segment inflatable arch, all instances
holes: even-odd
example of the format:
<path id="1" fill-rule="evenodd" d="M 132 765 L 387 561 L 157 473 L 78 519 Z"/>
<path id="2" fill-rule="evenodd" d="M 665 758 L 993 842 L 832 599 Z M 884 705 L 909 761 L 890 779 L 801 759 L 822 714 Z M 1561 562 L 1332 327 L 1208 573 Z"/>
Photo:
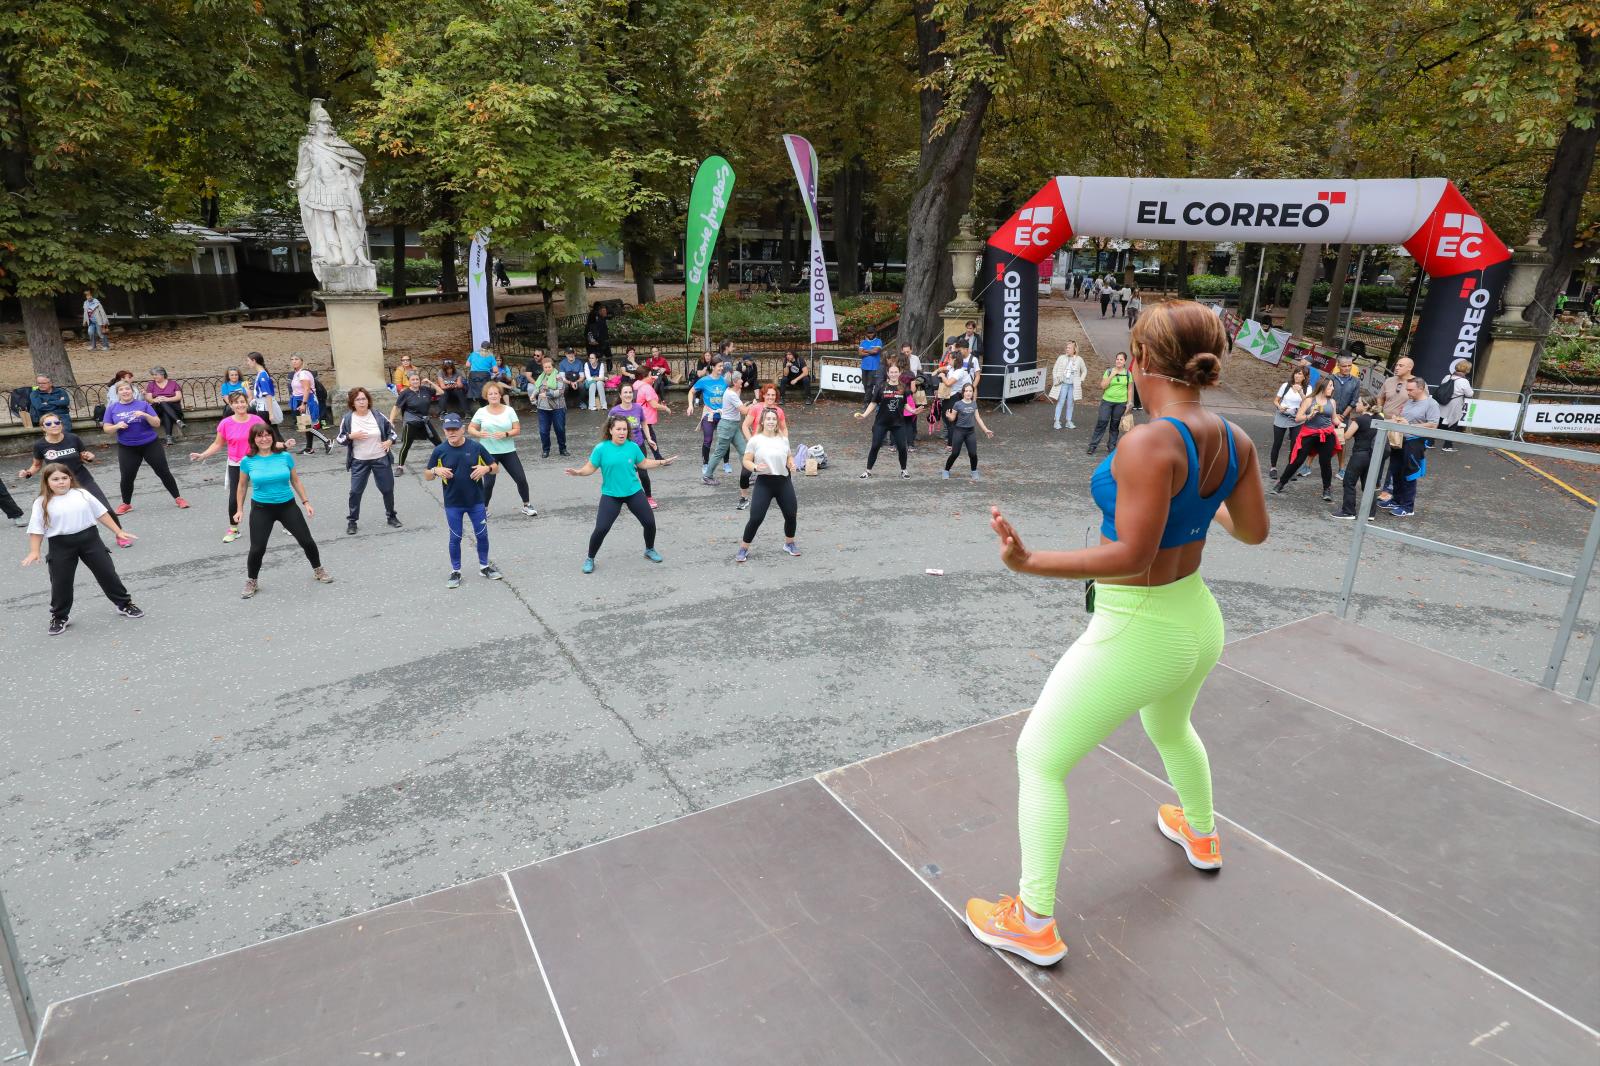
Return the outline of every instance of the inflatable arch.
<path id="1" fill-rule="evenodd" d="M 1409 352 L 1426 382 L 1439 382 L 1457 358 L 1476 360 L 1510 267 L 1510 250 L 1485 224 L 1452 183 L 1443 178 L 1350 180 L 1184 179 L 1061 176 L 1051 180 L 988 238 L 980 281 L 984 288 L 984 395 L 1000 396 L 1006 374 L 1036 368 L 1039 266 L 1075 235 L 1165 241 L 1402 244 L 1431 279 Z"/>

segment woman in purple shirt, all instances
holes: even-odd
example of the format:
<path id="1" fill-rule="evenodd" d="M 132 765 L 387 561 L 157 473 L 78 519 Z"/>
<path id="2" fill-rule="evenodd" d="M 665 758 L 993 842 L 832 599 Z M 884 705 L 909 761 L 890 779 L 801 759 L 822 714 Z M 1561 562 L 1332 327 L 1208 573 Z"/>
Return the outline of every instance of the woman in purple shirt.
<path id="1" fill-rule="evenodd" d="M 624 383 L 620 387 L 618 404 L 609 409 L 608 416 L 624 417 L 628 422 L 629 438 L 649 455 L 644 430 L 644 407 L 636 401 L 633 384 Z M 657 506 L 653 493 L 648 471 L 640 467 L 637 471 L 649 506 L 654 510 Z"/>
<path id="2" fill-rule="evenodd" d="M 168 377 L 164 367 L 157 366 L 150 369 L 152 379 L 144 385 L 145 399 L 151 404 L 158 416 L 167 446 L 172 444 L 175 428 L 181 437 L 184 426 L 182 404 L 183 395 L 181 383 Z"/>
<path id="3" fill-rule="evenodd" d="M 148 464 L 180 508 L 188 508 L 189 504 L 181 495 L 169 467 L 164 447 L 156 431 L 161 420 L 150 403 L 136 397 L 132 383 L 124 380 L 118 384 L 113 401 L 107 406 L 102 427 L 106 433 L 115 435 L 119 446 L 120 488 L 122 502 L 115 509 L 115 514 L 122 515 L 131 511 L 134 482 L 141 462 Z"/>

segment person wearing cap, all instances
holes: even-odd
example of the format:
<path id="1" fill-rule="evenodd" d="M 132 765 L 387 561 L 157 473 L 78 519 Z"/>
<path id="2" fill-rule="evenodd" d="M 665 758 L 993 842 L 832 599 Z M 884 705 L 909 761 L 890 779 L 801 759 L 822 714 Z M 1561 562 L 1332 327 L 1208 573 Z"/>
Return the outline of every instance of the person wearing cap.
<path id="1" fill-rule="evenodd" d="M 1335 405 L 1340 421 L 1347 421 L 1353 414 L 1360 395 L 1361 381 L 1360 374 L 1354 365 L 1354 354 L 1347 349 L 1339 353 L 1332 373 Z M 1337 474 L 1340 479 L 1344 478 L 1350 449 L 1340 449 L 1338 453 L 1339 464 Z"/>
<path id="2" fill-rule="evenodd" d="M 453 411 L 443 417 L 442 426 L 446 440 L 431 453 L 424 471 L 424 479 L 443 481 L 444 508 L 449 530 L 448 550 L 451 566 L 447 587 L 453 589 L 461 585 L 461 547 L 464 520 L 470 519 L 475 537 L 480 574 L 486 579 L 499 580 L 504 576 L 489 559 L 489 540 L 483 479 L 499 472 L 498 464 L 479 442 L 468 438 L 464 419 Z"/>
<path id="3" fill-rule="evenodd" d="M 864 337 L 858 344 L 862 382 L 865 392 L 871 393 L 880 369 L 883 343 L 874 329 L 869 329 Z"/>
<path id="4" fill-rule="evenodd" d="M 181 438 L 184 427 L 182 405 L 183 393 L 181 383 L 168 377 L 164 367 L 156 366 L 149 369 L 151 380 L 144 385 L 145 397 L 155 410 L 167 445 L 173 445 L 175 432 Z"/>

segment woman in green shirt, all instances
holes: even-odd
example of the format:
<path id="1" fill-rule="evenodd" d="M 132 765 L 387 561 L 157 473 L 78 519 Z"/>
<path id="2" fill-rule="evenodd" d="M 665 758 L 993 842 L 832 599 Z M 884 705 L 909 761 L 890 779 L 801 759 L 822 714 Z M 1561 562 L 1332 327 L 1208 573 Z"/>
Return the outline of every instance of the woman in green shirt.
<path id="1" fill-rule="evenodd" d="M 467 430 L 469 436 L 478 440 L 502 471 L 508 473 L 516 484 L 522 503 L 521 512 L 526 516 L 537 516 L 537 511 L 530 502 L 528 481 L 516 450 L 516 438 L 520 432 L 520 423 L 516 412 L 505 401 L 505 388 L 500 382 L 490 381 L 482 385 L 481 394 L 484 404 L 473 416 Z M 490 474 L 483 479 L 485 509 L 489 505 L 498 475 Z"/>
<path id="2" fill-rule="evenodd" d="M 1103 435 L 1109 430 L 1109 450 L 1116 450 L 1120 434 L 1120 423 L 1126 410 L 1129 392 L 1130 378 L 1127 367 L 1127 353 L 1119 352 L 1116 357 L 1114 366 L 1103 372 L 1101 380 L 1102 394 L 1096 425 L 1086 454 L 1093 454 Z"/>
<path id="3" fill-rule="evenodd" d="M 670 465 L 677 456 L 657 460 L 646 458 L 642 449 L 630 437 L 631 431 L 628 417 L 609 414 L 605 423 L 601 442 L 596 445 L 583 468 L 568 468 L 565 472 L 572 476 L 590 476 L 598 470 L 602 475 L 601 497 L 595 527 L 591 535 L 581 572 L 588 574 L 594 572 L 594 558 L 623 507 L 627 507 L 643 527 L 646 559 L 659 564 L 663 557 L 653 548 L 657 528 L 637 471 Z"/>

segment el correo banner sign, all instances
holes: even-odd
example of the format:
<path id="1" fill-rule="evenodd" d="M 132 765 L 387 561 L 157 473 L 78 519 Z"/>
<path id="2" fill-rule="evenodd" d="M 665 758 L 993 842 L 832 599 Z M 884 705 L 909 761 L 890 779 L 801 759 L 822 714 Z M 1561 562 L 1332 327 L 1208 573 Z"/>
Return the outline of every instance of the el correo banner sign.
<path id="1" fill-rule="evenodd" d="M 839 364 L 824 362 L 820 366 L 819 381 L 820 389 L 828 391 L 838 391 L 864 394 L 863 375 L 859 365 Z"/>
<path id="2" fill-rule="evenodd" d="M 1442 178 L 1349 180 L 1191 179 L 1062 176 L 1052 179 L 989 237 L 984 260 L 985 370 L 1036 365 L 1037 267 L 1075 235 L 1163 241 L 1402 244 L 1431 279 L 1417 332 L 1408 351 L 1425 381 L 1440 381 L 1456 359 L 1475 360 L 1510 266 L 1510 251 L 1448 180 Z"/>
<path id="3" fill-rule="evenodd" d="M 1560 404 L 1532 403 L 1527 406 L 1522 425 L 1522 432 L 1526 434 L 1600 435 L 1600 405 L 1590 404 Z"/>
<path id="4" fill-rule="evenodd" d="M 488 245 L 492 230 L 486 227 L 477 231 L 472 240 L 469 252 L 469 313 L 474 350 L 491 341 L 488 301 L 489 269 L 488 256 Z"/>
<path id="5" fill-rule="evenodd" d="M 720 227 L 733 194 L 735 175 L 730 165 L 721 156 L 711 156 L 700 165 L 693 183 L 688 212 L 685 257 L 685 296 L 686 336 L 692 335 L 693 321 L 699 307 Z"/>
<path id="6" fill-rule="evenodd" d="M 1005 375 L 1002 399 L 1006 399 L 1037 394 L 1045 390 L 1045 371 L 1041 366 L 1029 370 L 1013 371 Z"/>
<path id="7" fill-rule="evenodd" d="M 817 197 L 818 164 L 815 150 L 804 137 L 785 134 L 782 138 L 798 182 L 811 227 L 810 265 L 808 271 L 808 288 L 810 311 L 810 336 L 812 344 L 832 342 L 839 338 L 828 280 L 818 215 Z"/>

